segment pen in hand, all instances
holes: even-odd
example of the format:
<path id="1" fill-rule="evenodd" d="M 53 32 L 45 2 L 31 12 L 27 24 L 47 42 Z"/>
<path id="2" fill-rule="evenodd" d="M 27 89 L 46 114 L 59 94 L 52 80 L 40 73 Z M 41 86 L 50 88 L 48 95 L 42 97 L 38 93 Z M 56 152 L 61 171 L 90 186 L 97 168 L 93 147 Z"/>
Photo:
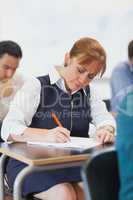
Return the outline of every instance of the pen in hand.
<path id="1" fill-rule="evenodd" d="M 58 118 L 54 112 L 51 112 L 51 115 L 56 125 L 60 127 L 63 127 L 61 123 Z M 68 139 L 69 139 L 70 142 L 70 135 Z M 67 135 L 67 137 L 68 137 L 68 136 Z"/>
<path id="2" fill-rule="evenodd" d="M 60 127 L 63 127 L 59 120 L 53 111 L 52 113 L 51 111 L 51 115 L 56 125 Z"/>

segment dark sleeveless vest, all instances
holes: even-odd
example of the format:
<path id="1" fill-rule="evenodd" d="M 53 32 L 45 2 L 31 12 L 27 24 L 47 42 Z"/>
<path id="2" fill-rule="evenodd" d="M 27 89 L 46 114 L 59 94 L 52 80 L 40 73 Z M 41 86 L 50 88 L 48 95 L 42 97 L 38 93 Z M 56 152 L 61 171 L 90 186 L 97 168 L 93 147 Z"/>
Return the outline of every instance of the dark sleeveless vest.
<path id="1" fill-rule="evenodd" d="M 88 87 L 85 89 L 86 93 L 82 89 L 72 95 L 66 93 L 59 88 L 56 84 L 52 84 L 50 83 L 50 79 L 48 75 L 42 77 L 38 77 L 38 79 L 41 83 L 41 91 L 40 102 L 37 110 L 35 114 L 32 119 L 32 121 L 30 127 L 36 128 L 40 128 L 51 129 L 57 127 L 57 126 L 54 122 L 53 118 L 51 116 L 51 112 L 54 112 L 63 126 L 71 131 L 71 136 L 84 137 L 88 137 L 89 126 L 90 120 L 91 122 L 90 111 L 90 101 L 89 103 L 90 95 L 90 88 Z"/>

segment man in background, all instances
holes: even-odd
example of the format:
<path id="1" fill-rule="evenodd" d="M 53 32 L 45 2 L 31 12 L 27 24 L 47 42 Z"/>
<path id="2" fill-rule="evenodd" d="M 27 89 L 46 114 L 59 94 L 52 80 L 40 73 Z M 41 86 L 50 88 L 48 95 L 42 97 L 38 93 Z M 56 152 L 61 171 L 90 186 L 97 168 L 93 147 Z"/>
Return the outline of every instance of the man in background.
<path id="1" fill-rule="evenodd" d="M 1 41 L 0 44 L 0 128 L 1 130 L 1 125 L 3 120 L 7 113 L 9 109 L 10 103 L 13 98 L 15 94 L 20 88 L 23 84 L 24 80 L 22 76 L 15 73 L 17 68 L 18 68 L 20 61 L 22 57 L 22 51 L 19 45 L 16 43 L 12 41 Z"/>
<path id="2" fill-rule="evenodd" d="M 118 111 L 118 107 L 120 103 L 124 96 L 126 96 L 128 93 L 133 87 L 133 40 L 129 42 L 128 49 L 128 60 L 120 63 L 116 66 L 112 74 L 111 79 L 111 86 L 112 94 L 111 105 L 111 109 L 113 112 L 117 112 Z"/>

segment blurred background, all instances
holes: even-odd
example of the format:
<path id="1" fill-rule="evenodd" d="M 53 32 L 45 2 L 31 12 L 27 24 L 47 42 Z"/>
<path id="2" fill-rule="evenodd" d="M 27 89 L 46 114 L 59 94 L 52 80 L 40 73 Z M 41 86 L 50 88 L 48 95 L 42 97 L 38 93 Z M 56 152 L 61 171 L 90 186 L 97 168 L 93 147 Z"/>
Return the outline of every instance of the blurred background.
<path id="1" fill-rule="evenodd" d="M 89 0 L 26 0 L 21 1 L 19 0 L 0 0 L 0 40 L 13 40 L 19 43 L 23 51 L 23 57 L 19 71 L 25 75 L 36 76 L 46 74 L 50 68 L 51 68 L 55 65 L 59 65 L 63 63 L 64 55 L 71 47 L 74 42 L 81 37 L 87 36 L 89 37 L 93 37 L 100 41 L 105 48 L 107 53 L 107 70 L 102 80 L 95 80 L 94 83 L 96 89 L 100 94 L 102 98 L 110 98 L 109 78 L 113 69 L 118 62 L 127 59 L 127 46 L 129 41 L 133 39 L 133 4 L 132 0 L 113 0 L 109 1 L 105 0 L 100 1 L 96 0 L 91 1 Z M 100 89 L 102 84 L 102 90 Z"/>

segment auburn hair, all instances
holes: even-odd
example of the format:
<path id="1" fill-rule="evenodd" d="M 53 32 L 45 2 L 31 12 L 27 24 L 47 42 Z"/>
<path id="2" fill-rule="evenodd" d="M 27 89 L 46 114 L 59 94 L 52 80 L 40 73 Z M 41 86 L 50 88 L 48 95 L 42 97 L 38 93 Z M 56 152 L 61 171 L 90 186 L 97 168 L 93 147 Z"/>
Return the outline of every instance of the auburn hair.
<path id="1" fill-rule="evenodd" d="M 79 61 L 80 64 L 84 65 L 89 64 L 94 61 L 97 61 L 102 65 L 100 73 L 102 77 L 106 69 L 106 53 L 104 49 L 100 43 L 96 40 L 91 38 L 85 37 L 80 39 L 75 42 L 69 53 L 70 57 L 71 58 L 76 57 Z"/>

